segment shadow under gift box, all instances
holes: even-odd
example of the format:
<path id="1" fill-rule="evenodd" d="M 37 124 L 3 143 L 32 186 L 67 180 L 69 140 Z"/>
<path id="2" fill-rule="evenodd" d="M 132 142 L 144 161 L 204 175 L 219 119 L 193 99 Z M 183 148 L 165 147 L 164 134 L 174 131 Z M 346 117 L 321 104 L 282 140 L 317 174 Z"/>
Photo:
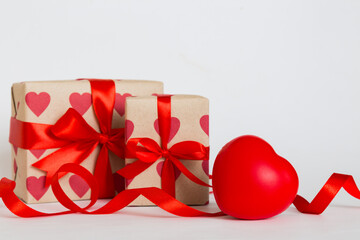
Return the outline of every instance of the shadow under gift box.
<path id="1" fill-rule="evenodd" d="M 193 95 L 173 95 L 171 98 L 171 126 L 168 146 L 169 150 L 174 144 L 184 141 L 195 141 L 200 143 L 207 147 L 209 146 L 209 102 L 207 98 Z M 160 139 L 158 121 L 157 96 L 150 96 L 148 97 L 136 97 L 128 98 L 126 102 L 125 115 L 126 122 L 125 127 L 126 142 L 132 138 L 151 138 L 160 146 Z M 188 205 L 203 205 L 208 203 L 209 197 L 209 187 L 198 185 L 189 179 L 175 167 L 175 197 L 180 201 Z M 160 158 L 148 168 L 132 179 L 126 179 L 126 189 L 140 188 L 145 187 L 157 187 L 161 188 L 161 174 L 164 158 Z M 188 170 L 205 183 L 209 182 L 209 160 L 180 160 Z M 154 204 L 142 196 L 140 196 L 132 202 L 131 206 L 149 206 Z M 125 163 L 130 164 L 138 160 L 134 159 L 126 158 Z"/>
<path id="2" fill-rule="evenodd" d="M 73 108 L 82 115 L 88 124 L 99 133 L 99 126 L 92 104 L 90 83 L 86 80 L 65 80 L 63 81 L 39 81 L 15 83 L 12 87 L 12 117 L 24 122 L 49 124 L 53 125 L 69 108 Z M 31 165 L 58 149 L 30 150 L 22 149 L 12 145 L 13 172 L 13 176 L 16 183 L 15 194 L 26 203 L 52 202 L 57 201 L 50 188 L 45 187 L 45 173 Z M 156 81 L 126 80 L 114 80 L 116 89 L 115 104 L 113 111 L 112 128 L 123 128 L 125 124 L 125 98 L 129 96 L 149 96 L 153 94 L 159 94 L 163 93 L 163 83 Z M 60 183 L 66 193 L 72 200 L 89 199 L 90 195 L 89 186 L 79 177 L 72 174 L 68 174 L 60 179 Z M 80 164 L 93 173 L 100 148 L 99 146 Z M 113 174 L 124 166 L 124 161 L 110 151 L 109 150 L 109 157 Z M 124 189 L 124 181 L 115 175 L 115 189 L 118 191 Z"/>

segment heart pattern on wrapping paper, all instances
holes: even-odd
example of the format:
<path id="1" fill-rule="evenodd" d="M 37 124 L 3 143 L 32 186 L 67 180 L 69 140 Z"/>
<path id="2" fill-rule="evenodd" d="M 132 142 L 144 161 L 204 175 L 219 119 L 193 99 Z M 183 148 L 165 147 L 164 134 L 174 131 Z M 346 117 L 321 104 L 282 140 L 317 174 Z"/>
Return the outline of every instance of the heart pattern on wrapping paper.
<path id="1" fill-rule="evenodd" d="M 26 179 L 26 186 L 29 193 L 38 201 L 40 200 L 47 191 L 49 187 L 45 187 L 46 176 L 42 176 L 38 178 L 34 176 L 31 176 Z"/>
<path id="2" fill-rule="evenodd" d="M 17 155 L 18 149 L 18 147 L 14 145 L 12 145 L 14 150 L 15 155 Z"/>
<path id="3" fill-rule="evenodd" d="M 209 176 L 209 160 L 203 160 L 202 165 L 202 167 L 206 175 Z"/>
<path id="4" fill-rule="evenodd" d="M 130 93 L 125 93 L 122 95 L 118 93 L 116 93 L 115 99 L 115 103 L 114 107 L 116 111 L 121 117 L 124 116 L 125 112 L 125 104 L 126 98 L 132 96 Z"/>
<path id="5" fill-rule="evenodd" d="M 125 142 L 127 142 L 127 141 L 131 136 L 133 132 L 134 128 L 134 123 L 130 120 L 125 120 Z"/>
<path id="6" fill-rule="evenodd" d="M 84 179 L 77 175 L 72 175 L 69 179 L 69 184 L 72 189 L 79 198 L 81 198 L 86 194 L 89 189 L 89 185 L 87 183 Z"/>
<path id="7" fill-rule="evenodd" d="M 180 126 L 180 121 L 179 119 L 175 117 L 171 117 L 171 125 L 169 137 L 169 142 L 173 139 L 179 130 Z M 157 133 L 160 135 L 159 129 L 159 125 L 158 120 L 157 118 L 154 123 L 154 127 Z"/>
<path id="8" fill-rule="evenodd" d="M 125 182 L 124 177 L 123 177 L 120 175 L 116 173 L 113 173 L 113 177 L 115 190 L 116 190 L 118 194 L 119 193 L 125 189 Z"/>
<path id="9" fill-rule="evenodd" d="M 43 155 L 46 150 L 47 149 L 35 149 L 31 150 L 28 150 L 38 159 Z"/>
<path id="10" fill-rule="evenodd" d="M 71 94 L 69 98 L 69 101 L 72 107 L 73 108 L 80 114 L 82 115 L 86 113 L 90 107 L 92 103 L 91 93 L 86 93 L 80 94 L 76 92 L 75 92 Z"/>
<path id="11" fill-rule="evenodd" d="M 125 177 L 125 187 L 127 188 L 134 179 L 133 178 L 131 179 L 126 179 Z"/>
<path id="12" fill-rule="evenodd" d="M 203 131 L 209 136 L 209 115 L 205 115 L 201 117 L 200 120 L 200 125 Z"/>
<path id="13" fill-rule="evenodd" d="M 163 168 L 164 161 L 160 161 L 157 165 L 156 168 L 157 172 L 161 178 L 162 167 Z M 175 180 L 181 175 L 181 171 L 176 167 L 174 165 Z"/>
<path id="14" fill-rule="evenodd" d="M 18 168 L 17 163 L 15 157 L 13 160 L 13 168 L 15 175 L 17 172 Z"/>
<path id="15" fill-rule="evenodd" d="M 25 97 L 25 101 L 30 110 L 38 117 L 43 113 L 48 106 L 50 102 L 50 95 L 46 92 L 42 92 L 38 94 L 37 94 L 34 92 L 28 92 Z"/>

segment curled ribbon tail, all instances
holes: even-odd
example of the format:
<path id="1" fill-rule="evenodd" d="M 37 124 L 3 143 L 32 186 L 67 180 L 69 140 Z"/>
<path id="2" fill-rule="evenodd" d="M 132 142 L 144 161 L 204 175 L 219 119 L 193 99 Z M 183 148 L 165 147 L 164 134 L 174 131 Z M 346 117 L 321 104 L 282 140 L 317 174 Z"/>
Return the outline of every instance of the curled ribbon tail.
<path id="1" fill-rule="evenodd" d="M 297 195 L 293 203 L 297 210 L 303 213 L 314 214 L 321 214 L 328 206 L 342 187 L 352 196 L 360 200 L 360 192 L 352 176 L 350 175 L 341 174 L 337 173 L 333 173 L 326 183 L 315 197 L 311 203 L 310 203 L 301 196 Z"/>

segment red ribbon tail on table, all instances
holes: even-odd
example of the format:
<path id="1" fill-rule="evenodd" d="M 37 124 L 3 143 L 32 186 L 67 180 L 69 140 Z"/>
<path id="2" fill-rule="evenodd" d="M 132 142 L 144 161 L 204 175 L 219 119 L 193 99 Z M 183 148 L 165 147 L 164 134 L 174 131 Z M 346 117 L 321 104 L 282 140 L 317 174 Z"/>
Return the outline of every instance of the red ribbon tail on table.
<path id="1" fill-rule="evenodd" d="M 197 217 L 202 216 L 213 217 L 226 215 L 222 212 L 210 213 L 205 212 L 195 209 L 180 202 L 161 189 L 155 187 L 124 190 L 111 200 L 99 209 L 92 211 L 87 210 L 94 205 L 98 198 L 99 192 L 99 186 L 94 176 L 87 170 L 83 167 L 77 164 L 70 163 L 61 166 L 52 179 L 51 185 L 58 201 L 69 210 L 55 213 L 45 213 L 33 209 L 21 201 L 14 193 L 15 182 L 4 177 L 0 182 L 0 196 L 3 200 L 4 203 L 11 212 L 20 217 L 35 217 L 60 215 L 73 213 L 94 214 L 110 214 L 122 209 L 128 205 L 139 196 L 142 195 L 155 204 L 164 210 L 175 215 L 185 217 Z M 91 201 L 86 207 L 82 208 L 75 204 L 65 193 L 62 189 L 59 183 L 59 174 L 64 172 L 68 173 L 70 172 L 78 175 L 86 181 L 91 190 Z"/>
<path id="2" fill-rule="evenodd" d="M 301 196 L 297 195 L 293 203 L 297 210 L 303 213 L 312 214 L 321 214 L 328 206 L 342 187 L 352 196 L 360 200 L 360 192 L 352 176 L 350 175 L 341 174 L 337 173 L 333 173 L 326 183 L 315 197 L 311 203 L 310 203 Z"/>

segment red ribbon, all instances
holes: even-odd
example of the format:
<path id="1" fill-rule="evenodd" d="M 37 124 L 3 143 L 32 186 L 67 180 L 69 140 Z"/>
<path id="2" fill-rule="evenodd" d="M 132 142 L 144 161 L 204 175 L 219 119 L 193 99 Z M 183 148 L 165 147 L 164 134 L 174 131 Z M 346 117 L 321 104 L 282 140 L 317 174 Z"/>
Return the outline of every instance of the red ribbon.
<path id="1" fill-rule="evenodd" d="M 139 196 L 142 195 L 164 210 L 175 215 L 186 217 L 207 216 L 218 216 L 225 215 L 221 212 L 213 213 L 208 213 L 194 209 L 180 202 L 161 189 L 153 187 L 149 188 L 142 188 L 126 190 L 121 192 L 99 209 L 92 211 L 88 211 L 89 208 L 94 205 L 98 198 L 99 187 L 96 180 L 89 171 L 79 165 L 70 163 L 68 164 L 62 165 L 54 175 L 51 181 L 51 185 L 56 198 L 61 204 L 69 210 L 55 213 L 48 213 L 40 212 L 31 208 L 25 204 L 14 194 L 15 182 L 4 177 L 0 182 L 0 196 L 6 206 L 11 212 L 20 217 L 29 217 L 50 216 L 74 213 L 93 214 L 110 214 L 122 209 L 128 205 Z M 75 204 L 63 191 L 59 183 L 59 175 L 70 172 L 76 174 L 83 178 L 87 183 L 91 190 L 91 198 L 90 202 L 86 207 L 82 208 Z"/>
<path id="2" fill-rule="evenodd" d="M 349 194 L 355 198 L 360 199 L 360 192 L 352 176 L 350 175 L 341 174 L 337 173 L 333 173 L 326 183 L 315 197 L 311 203 L 310 203 L 301 196 L 297 195 L 293 203 L 297 209 L 299 211 L 303 213 L 314 214 L 321 214 L 328 206 L 334 198 L 341 188 L 344 188 Z"/>
<path id="3" fill-rule="evenodd" d="M 108 153 L 109 149 L 122 159 L 124 156 L 124 148 L 123 139 L 124 131 L 122 128 L 114 129 L 111 128 L 112 123 L 113 109 L 115 101 L 115 83 L 111 80 L 99 80 L 91 79 L 90 82 L 92 94 L 92 99 L 94 110 L 98 120 L 100 128 L 100 133 L 96 132 L 83 118 L 77 111 L 71 108 L 53 125 L 23 122 L 13 118 L 11 120 L 9 141 L 15 146 L 26 149 L 37 149 L 60 148 L 32 165 L 37 168 L 46 172 L 46 186 L 50 186 L 50 181 L 58 170 L 63 164 L 72 163 L 80 164 L 83 161 L 91 154 L 99 144 L 101 149 L 97 159 L 95 168 L 94 175 L 100 187 L 99 194 L 100 198 L 109 198 L 114 196 L 114 183 Z M 61 171 L 59 178 L 63 177 L 66 173 Z"/>
<path id="4" fill-rule="evenodd" d="M 126 149 L 128 158 L 137 158 L 138 160 L 117 171 L 117 173 L 128 179 L 132 179 L 149 167 L 160 158 L 165 158 L 161 173 L 161 185 L 163 190 L 174 197 L 175 195 L 175 171 L 174 167 L 176 167 L 187 177 L 194 182 L 200 185 L 210 187 L 210 185 L 202 181 L 187 169 L 179 159 L 188 160 L 209 160 L 209 147 L 206 147 L 199 142 L 191 141 L 185 141 L 175 144 L 170 148 L 168 148 L 168 144 L 171 126 L 171 96 L 165 95 L 157 97 L 158 120 L 159 124 L 159 133 L 161 140 L 161 146 L 151 138 L 133 138 L 128 141 Z"/>
<path id="5" fill-rule="evenodd" d="M 126 190 L 121 192 L 103 206 L 93 211 L 88 211 L 89 208 L 94 205 L 98 198 L 99 187 L 96 180 L 92 174 L 82 166 L 71 163 L 62 165 L 54 175 L 51 181 L 51 185 L 55 195 L 60 204 L 70 210 L 56 213 L 48 213 L 40 212 L 31 208 L 20 200 L 14 193 L 15 182 L 4 177 L 0 182 L 0 196 L 6 206 L 11 212 L 20 217 L 27 217 L 50 216 L 74 213 L 93 214 L 110 214 L 120 210 L 128 205 L 139 196 L 142 195 L 149 200 L 164 210 L 174 215 L 186 217 L 196 217 L 200 216 L 213 217 L 226 215 L 223 212 L 209 213 L 197 210 L 182 203 L 161 189 L 153 187 L 149 188 L 142 188 Z M 342 187 L 351 195 L 360 200 L 360 192 L 356 185 L 352 176 L 342 174 L 334 173 L 325 184 L 311 203 L 309 203 L 300 196 L 297 196 L 293 203 L 298 210 L 303 213 L 316 214 L 321 214 L 326 208 Z M 70 172 L 76 174 L 83 178 L 87 183 L 91 190 L 91 200 L 87 207 L 82 208 L 77 205 L 71 200 L 67 196 L 61 188 L 59 181 L 59 176 L 63 173 L 68 173 Z"/>

